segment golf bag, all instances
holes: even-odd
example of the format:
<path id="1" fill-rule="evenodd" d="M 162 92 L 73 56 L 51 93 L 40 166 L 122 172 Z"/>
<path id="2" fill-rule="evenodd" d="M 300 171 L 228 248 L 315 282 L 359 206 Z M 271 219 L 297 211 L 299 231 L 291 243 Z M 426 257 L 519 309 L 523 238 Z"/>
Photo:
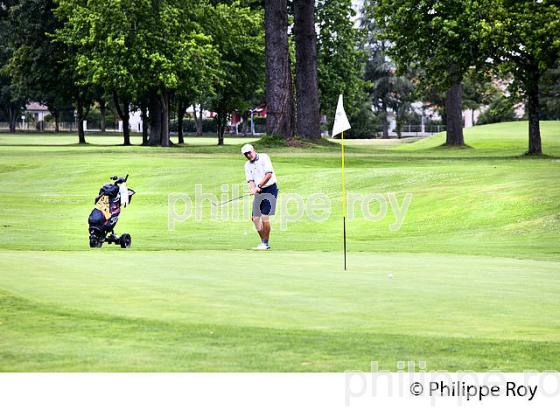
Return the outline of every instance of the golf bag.
<path id="1" fill-rule="evenodd" d="M 131 201 L 135 191 L 127 187 L 128 174 L 125 178 L 114 176 L 110 179 L 116 182 L 103 185 L 100 190 L 98 195 L 95 199 L 95 206 L 88 218 L 89 232 L 89 245 L 93 248 L 100 248 L 104 242 L 118 244 L 123 248 L 129 248 L 131 245 L 131 237 L 127 232 L 119 236 L 115 235 L 114 228 L 118 221 L 122 206 L 126 207 Z"/>

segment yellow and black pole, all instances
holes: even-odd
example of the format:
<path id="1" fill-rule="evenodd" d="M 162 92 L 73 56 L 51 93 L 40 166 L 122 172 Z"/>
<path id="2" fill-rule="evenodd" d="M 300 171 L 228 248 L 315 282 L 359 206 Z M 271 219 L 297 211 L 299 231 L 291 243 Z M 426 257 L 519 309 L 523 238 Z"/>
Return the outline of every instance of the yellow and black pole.
<path id="1" fill-rule="evenodd" d="M 332 133 L 333 139 L 336 135 L 341 134 L 341 165 L 342 187 L 342 206 L 343 228 L 343 241 L 344 263 L 344 270 L 347 270 L 347 250 L 346 227 L 346 220 L 347 212 L 346 207 L 347 205 L 345 183 L 345 163 L 344 140 L 344 131 L 345 131 L 351 128 L 346 115 L 343 105 L 343 97 L 341 93 L 338 101 Z"/>

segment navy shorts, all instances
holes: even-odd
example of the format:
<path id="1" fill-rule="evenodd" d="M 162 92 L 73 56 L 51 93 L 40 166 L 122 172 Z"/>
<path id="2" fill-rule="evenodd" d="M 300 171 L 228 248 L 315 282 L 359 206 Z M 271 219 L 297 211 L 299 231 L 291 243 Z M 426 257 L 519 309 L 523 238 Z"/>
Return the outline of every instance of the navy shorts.
<path id="1" fill-rule="evenodd" d="M 278 188 L 276 184 L 272 185 L 264 188 L 263 187 L 260 193 L 255 194 L 254 200 L 253 204 L 252 215 L 259 217 L 265 215 L 275 215 L 276 204 L 278 193 Z"/>

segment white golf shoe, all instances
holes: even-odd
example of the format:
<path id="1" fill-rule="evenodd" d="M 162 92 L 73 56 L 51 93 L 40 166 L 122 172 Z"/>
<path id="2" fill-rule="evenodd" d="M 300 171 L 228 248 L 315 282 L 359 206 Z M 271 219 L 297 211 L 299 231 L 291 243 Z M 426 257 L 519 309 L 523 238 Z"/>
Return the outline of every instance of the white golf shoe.
<path id="1" fill-rule="evenodd" d="M 270 246 L 266 244 L 262 243 L 257 246 L 258 247 L 252 248 L 255 250 L 269 250 L 270 248 Z"/>

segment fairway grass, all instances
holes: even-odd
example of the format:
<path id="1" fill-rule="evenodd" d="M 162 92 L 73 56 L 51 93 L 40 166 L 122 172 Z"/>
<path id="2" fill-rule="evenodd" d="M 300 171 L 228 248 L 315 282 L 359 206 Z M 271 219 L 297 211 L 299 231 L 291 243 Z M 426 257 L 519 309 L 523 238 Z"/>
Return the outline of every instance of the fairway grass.
<path id="1" fill-rule="evenodd" d="M 560 122 L 542 122 L 544 158 L 525 158 L 526 122 L 488 125 L 464 131 L 468 149 L 442 149 L 443 135 L 411 142 L 348 141 L 347 190 L 353 194 L 393 193 L 400 204 L 407 193 L 413 196 L 400 230 L 390 230 L 396 219 L 388 206 L 385 217 L 368 221 L 356 207 L 356 217 L 348 221 L 349 270 L 342 271 L 341 234 L 340 162 L 338 145 L 329 143 L 307 148 L 267 147 L 280 182 L 279 212 L 273 219 L 272 252 L 260 253 L 249 250 L 259 242 L 248 218 L 238 216 L 250 208 L 249 201 L 233 203 L 225 218 L 212 217 L 209 204 L 200 207 L 200 221 L 193 217 L 168 230 L 168 193 L 194 194 L 198 183 L 205 193 L 230 198 L 232 184 L 244 185 L 243 160 L 238 151 L 241 144 L 254 139 L 226 139 L 226 146 L 215 147 L 211 138 L 187 139 L 187 144 L 166 149 L 120 146 L 120 137 L 88 136 L 88 146 L 77 146 L 73 136 L 0 135 L 0 371 L 324 371 L 369 370 L 373 360 L 384 370 L 396 371 L 397 361 L 425 361 L 429 370 L 560 370 Z M 112 175 L 130 175 L 129 185 L 138 192 L 129 208 L 123 210 L 116 232 L 129 232 L 134 240 L 132 250 L 109 246 L 88 250 L 87 219 L 99 187 Z M 297 203 L 286 199 L 297 193 L 307 200 L 313 193 L 324 193 L 331 202 L 331 213 L 323 222 L 312 221 L 305 212 L 298 221 L 286 217 L 298 213 Z M 381 212 L 380 204 L 371 202 L 370 212 Z"/>
<path id="2" fill-rule="evenodd" d="M 292 252 L 259 253 L 252 257 L 252 265 L 266 265 L 266 269 L 247 267 L 247 252 L 190 251 L 186 252 L 128 252 L 108 262 L 106 255 L 90 252 L 2 252 L 0 288 L 3 338 L 0 342 L 1 370 L 45 370 L 61 368 L 75 370 L 277 370 L 308 371 L 352 369 L 368 370 L 372 359 L 394 372 L 397 360 L 426 361 L 431 370 L 491 369 L 518 370 L 522 367 L 543 370 L 559 367 L 560 317 L 549 314 L 560 310 L 559 263 L 465 256 L 355 253 L 350 256 L 351 271 L 336 269 L 341 260 L 336 253 Z"/>

